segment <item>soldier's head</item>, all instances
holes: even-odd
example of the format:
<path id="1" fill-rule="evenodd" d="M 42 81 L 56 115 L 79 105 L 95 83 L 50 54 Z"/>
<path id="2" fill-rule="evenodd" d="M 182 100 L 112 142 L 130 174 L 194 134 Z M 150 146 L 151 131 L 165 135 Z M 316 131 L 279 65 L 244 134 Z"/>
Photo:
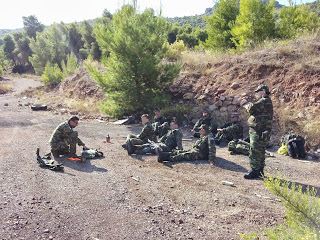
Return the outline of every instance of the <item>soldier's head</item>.
<path id="1" fill-rule="evenodd" d="M 74 128 L 78 125 L 79 119 L 77 116 L 72 116 L 68 121 L 69 126 L 72 128 Z"/>
<path id="2" fill-rule="evenodd" d="M 155 109 L 154 114 L 156 118 L 160 118 L 161 116 L 161 114 L 160 110 L 156 110 Z"/>
<path id="3" fill-rule="evenodd" d="M 208 125 L 204 124 L 202 124 L 199 129 L 200 129 L 200 135 L 204 135 L 208 134 L 209 130 L 209 129 Z"/>
<path id="4" fill-rule="evenodd" d="M 231 114 L 230 119 L 231 117 L 231 122 L 235 122 L 239 121 L 239 113 L 234 112 L 234 113 Z"/>
<path id="5" fill-rule="evenodd" d="M 143 114 L 141 117 L 142 124 L 145 124 L 149 122 L 150 120 L 150 116 L 147 114 Z"/>
<path id="6" fill-rule="evenodd" d="M 202 115 L 204 119 L 210 118 L 209 117 L 210 115 L 208 110 L 204 110 Z"/>
<path id="7" fill-rule="evenodd" d="M 270 92 L 268 86 L 264 84 L 262 84 L 258 86 L 255 91 L 256 93 L 256 97 L 259 99 L 266 96 L 270 94 Z"/>
<path id="8" fill-rule="evenodd" d="M 170 124 L 170 128 L 171 130 L 178 129 L 179 128 L 179 124 L 177 119 L 173 118 L 173 119 Z"/>

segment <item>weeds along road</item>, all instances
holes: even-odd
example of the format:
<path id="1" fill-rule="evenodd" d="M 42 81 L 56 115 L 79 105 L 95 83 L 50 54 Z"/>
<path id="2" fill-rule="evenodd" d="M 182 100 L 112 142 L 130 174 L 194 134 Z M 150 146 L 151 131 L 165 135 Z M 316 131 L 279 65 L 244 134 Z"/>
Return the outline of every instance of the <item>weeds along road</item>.
<path id="1" fill-rule="evenodd" d="M 217 147 L 217 155 L 216 166 L 211 166 L 205 161 L 200 161 L 165 164 L 158 163 L 155 155 L 129 156 L 121 147 L 128 133 L 137 133 L 142 127 L 138 125 L 122 126 L 100 123 L 95 120 L 82 120 L 76 129 L 87 146 L 100 149 L 106 156 L 102 159 L 95 159 L 82 163 L 68 161 L 63 172 L 56 172 L 40 168 L 36 161 L 36 148 L 40 146 L 42 156 L 50 150 L 48 142 L 52 132 L 59 123 L 67 119 L 69 115 L 55 115 L 50 112 L 42 111 L 33 112 L 26 104 L 34 99 L 24 99 L 16 93 L 28 87 L 35 87 L 41 83 L 28 79 L 7 79 L 15 86 L 13 93 L 0 95 L 0 174 L 1 178 L 0 219 L 0 239 L 239 239 L 238 234 L 258 231 L 266 226 L 272 226 L 279 222 L 283 222 L 284 210 L 278 201 L 262 197 L 273 197 L 264 186 L 262 180 L 244 180 L 243 176 L 249 168 L 247 156 L 229 155 L 225 147 Z M 267 158 L 265 173 L 276 177 L 278 171 L 284 177 L 299 184 L 320 188 L 319 161 L 304 162 L 277 155 L 273 158 Z M 224 180 L 234 182 L 234 187 L 221 184 Z M 106 133 L 111 135 L 111 143 L 104 143 Z M 188 148 L 193 142 L 183 141 L 184 149 Z M 186 131 L 183 137 L 188 137 Z"/>

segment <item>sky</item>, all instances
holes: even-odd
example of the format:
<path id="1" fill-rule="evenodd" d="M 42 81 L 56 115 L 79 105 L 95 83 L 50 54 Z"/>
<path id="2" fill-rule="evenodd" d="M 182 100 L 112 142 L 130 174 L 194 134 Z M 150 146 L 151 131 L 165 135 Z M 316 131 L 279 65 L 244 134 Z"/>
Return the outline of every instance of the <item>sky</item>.
<path id="1" fill-rule="evenodd" d="M 124 4 L 133 2 L 129 0 L 92 0 L 88 1 L 80 0 L 57 0 L 53 1 L 35 0 L 3 0 L 0 4 L 0 29 L 10 29 L 23 28 L 23 22 L 22 17 L 25 16 L 35 15 L 40 23 L 48 26 L 54 23 L 58 23 L 62 22 L 66 23 L 79 22 L 85 20 L 94 19 L 102 16 L 104 9 L 106 9 L 113 14 Z M 162 10 L 161 15 L 165 17 L 178 17 L 198 15 L 203 14 L 206 8 L 213 8 L 215 0 L 137 0 L 139 10 L 142 12 L 147 8 L 153 8 L 158 14 Z M 287 5 L 288 0 L 277 0 L 282 4 Z M 303 2 L 311 2 L 315 0 L 303 0 Z M 302 0 L 297 0 L 297 4 L 300 4 Z"/>

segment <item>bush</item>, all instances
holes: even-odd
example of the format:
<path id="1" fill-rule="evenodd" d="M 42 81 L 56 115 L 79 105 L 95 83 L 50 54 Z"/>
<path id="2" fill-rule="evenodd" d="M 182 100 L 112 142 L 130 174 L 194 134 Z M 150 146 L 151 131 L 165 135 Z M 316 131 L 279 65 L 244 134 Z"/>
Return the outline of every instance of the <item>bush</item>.
<path id="1" fill-rule="evenodd" d="M 67 61 L 66 65 L 64 61 L 63 60 L 61 64 L 63 72 L 63 77 L 65 78 L 72 74 L 77 70 L 78 64 L 76 56 L 72 53 L 67 56 Z"/>
<path id="2" fill-rule="evenodd" d="M 26 70 L 24 66 L 19 64 L 20 65 L 15 65 L 12 70 L 13 73 L 16 73 L 21 74 L 25 72 Z"/>
<path id="3" fill-rule="evenodd" d="M 0 66 L 0 78 L 2 78 L 3 74 L 3 69 L 1 65 Z"/>
<path id="4" fill-rule="evenodd" d="M 320 200 L 317 196 L 317 192 L 315 188 L 307 186 L 305 189 L 300 185 L 277 178 L 269 177 L 265 179 L 265 186 L 278 198 L 279 198 L 286 209 L 286 224 L 278 224 L 278 226 L 274 228 L 269 228 L 264 230 L 264 235 L 266 235 L 266 239 L 293 239 L 291 240 L 300 239 L 313 239 L 315 240 L 320 238 Z M 244 234 L 240 235 L 243 239 L 259 239 L 256 233 L 252 233 L 248 236 Z"/>
<path id="5" fill-rule="evenodd" d="M 182 124 L 187 121 L 189 121 L 189 118 L 191 110 L 192 109 L 190 105 L 178 105 L 174 106 L 170 106 L 165 108 L 161 110 L 162 115 L 168 118 L 168 119 L 172 119 L 174 117 Z"/>
<path id="6" fill-rule="evenodd" d="M 176 41 L 168 47 L 168 52 L 166 53 L 166 57 L 167 57 L 169 61 L 176 61 L 181 58 L 181 53 L 186 50 L 187 50 L 187 48 L 184 43 L 183 40 L 180 40 Z"/>
<path id="7" fill-rule="evenodd" d="M 47 87 L 51 88 L 55 86 L 61 82 L 63 78 L 63 74 L 61 70 L 58 65 L 59 64 L 55 64 L 52 66 L 48 61 L 45 68 L 45 69 L 41 77 L 43 81 L 44 86 Z"/>

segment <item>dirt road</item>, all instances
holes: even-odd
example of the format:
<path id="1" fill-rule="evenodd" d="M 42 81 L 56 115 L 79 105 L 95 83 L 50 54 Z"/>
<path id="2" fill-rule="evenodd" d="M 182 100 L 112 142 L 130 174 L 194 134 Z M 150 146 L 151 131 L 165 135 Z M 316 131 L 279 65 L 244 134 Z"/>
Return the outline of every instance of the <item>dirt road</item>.
<path id="1" fill-rule="evenodd" d="M 239 239 L 238 234 L 259 230 L 283 220 L 284 210 L 279 202 L 258 196 L 272 196 L 264 186 L 262 180 L 245 180 L 243 176 L 249 168 L 247 156 L 229 155 L 225 147 L 217 147 L 217 158 L 215 166 L 211 166 L 205 161 L 184 162 L 173 164 L 159 164 L 154 155 L 130 156 L 121 148 L 127 134 L 142 129 L 139 125 L 125 126 L 107 125 L 94 120 L 82 120 L 76 129 L 87 146 L 100 149 L 105 155 L 104 159 L 89 160 L 84 163 L 67 161 L 64 172 L 56 172 L 41 168 L 37 165 L 35 151 L 38 146 L 42 155 L 50 150 L 48 141 L 53 130 L 61 122 L 67 119 L 70 115 L 57 115 L 43 111 L 33 112 L 26 104 L 34 99 L 24 99 L 16 93 L 29 86 L 35 87 L 40 83 L 29 79 L 10 79 L 15 86 L 14 93 L 0 95 L 0 174 L 1 178 L 0 219 L 0 239 L 161 239 Z M 299 184 L 314 186 L 320 190 L 319 161 L 304 162 L 278 155 L 267 159 L 265 173 L 276 177 L 278 170 L 281 176 Z M 234 187 L 220 184 L 224 180 L 234 182 Z M 107 133 L 111 135 L 111 143 L 103 143 Z M 185 141 L 183 147 L 188 148 L 192 142 Z"/>

